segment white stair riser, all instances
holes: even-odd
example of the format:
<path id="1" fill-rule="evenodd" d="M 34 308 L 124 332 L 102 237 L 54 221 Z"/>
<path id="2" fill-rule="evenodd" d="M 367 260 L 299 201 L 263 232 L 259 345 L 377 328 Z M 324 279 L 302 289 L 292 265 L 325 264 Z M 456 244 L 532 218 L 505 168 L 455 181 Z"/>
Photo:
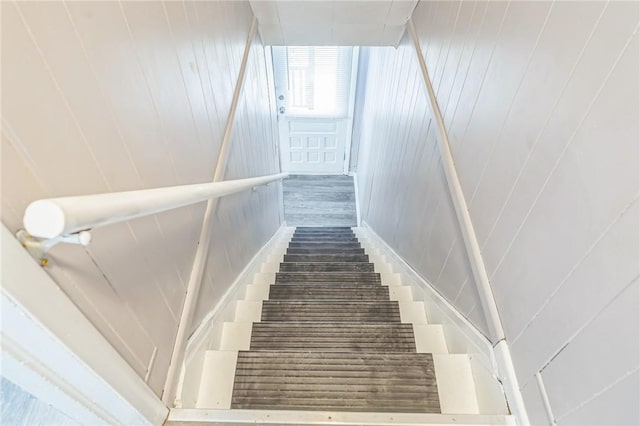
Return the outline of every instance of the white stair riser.
<path id="1" fill-rule="evenodd" d="M 224 351 L 232 351 L 249 350 L 253 323 L 249 322 L 225 322 L 223 325 L 223 329 L 221 339 L 219 346 L 219 350 Z"/>
<path id="2" fill-rule="evenodd" d="M 479 414 L 479 409 L 475 391 L 475 387 L 469 357 L 465 354 L 446 355 L 438 354 L 434 354 L 433 357 L 437 384 L 441 410 L 442 414 Z"/>
<path id="3" fill-rule="evenodd" d="M 449 354 L 443 328 L 441 325 L 435 324 L 413 324 L 414 334 L 416 345 L 416 350 L 418 353 Z"/>
<path id="4" fill-rule="evenodd" d="M 196 404 L 196 408 L 225 409 L 229 409 L 231 404 L 237 359 L 237 351 L 206 351 L 204 360 L 199 394 Z"/>
<path id="5" fill-rule="evenodd" d="M 424 302 L 418 301 L 411 301 L 409 302 L 398 302 L 400 312 L 401 322 L 405 323 L 420 324 L 428 324 L 428 322 L 424 304 Z"/>
<path id="6" fill-rule="evenodd" d="M 250 301 L 260 301 L 267 300 L 269 296 L 270 285 L 266 284 L 251 284 L 246 287 L 244 298 L 243 300 Z"/>
<path id="7" fill-rule="evenodd" d="M 262 301 L 238 301 L 236 303 L 235 322 L 259 322 L 261 319 L 262 305 Z"/>

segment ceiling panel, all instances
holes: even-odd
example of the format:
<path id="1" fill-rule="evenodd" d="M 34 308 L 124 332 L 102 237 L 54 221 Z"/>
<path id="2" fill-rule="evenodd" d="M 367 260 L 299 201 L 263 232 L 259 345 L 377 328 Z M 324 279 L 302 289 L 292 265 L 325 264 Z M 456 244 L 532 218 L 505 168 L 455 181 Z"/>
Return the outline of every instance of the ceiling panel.
<path id="1" fill-rule="evenodd" d="M 264 43 L 268 45 L 352 45 L 395 46 L 404 34 L 406 22 L 417 4 L 417 0 L 341 1 L 309 1 L 303 0 L 291 1 L 255 0 L 249 2 L 259 22 L 259 30 Z"/>

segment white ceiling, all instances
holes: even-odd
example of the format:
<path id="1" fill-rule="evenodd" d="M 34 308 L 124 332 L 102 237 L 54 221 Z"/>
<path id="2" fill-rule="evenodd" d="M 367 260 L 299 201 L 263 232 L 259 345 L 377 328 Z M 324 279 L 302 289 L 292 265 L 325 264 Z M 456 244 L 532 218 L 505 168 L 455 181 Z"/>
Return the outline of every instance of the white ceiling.
<path id="1" fill-rule="evenodd" d="M 251 0 L 250 4 L 258 20 L 260 33 L 265 44 L 270 45 L 389 45 L 396 46 L 404 34 L 406 23 L 419 0 L 320 1 L 304 0 L 293 1 L 281 0 Z"/>

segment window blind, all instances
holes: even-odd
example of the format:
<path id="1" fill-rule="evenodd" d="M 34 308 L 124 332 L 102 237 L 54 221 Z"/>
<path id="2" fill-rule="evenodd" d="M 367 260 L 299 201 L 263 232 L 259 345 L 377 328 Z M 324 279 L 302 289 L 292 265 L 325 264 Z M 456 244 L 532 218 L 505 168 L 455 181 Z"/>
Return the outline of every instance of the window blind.
<path id="1" fill-rule="evenodd" d="M 288 94 L 287 101 L 289 114 L 298 115 L 314 115 L 343 117 L 347 115 L 351 75 L 352 55 L 353 47 L 319 46 L 291 46 L 286 48 L 286 64 L 276 64 L 276 70 L 285 68 L 288 75 Z"/>

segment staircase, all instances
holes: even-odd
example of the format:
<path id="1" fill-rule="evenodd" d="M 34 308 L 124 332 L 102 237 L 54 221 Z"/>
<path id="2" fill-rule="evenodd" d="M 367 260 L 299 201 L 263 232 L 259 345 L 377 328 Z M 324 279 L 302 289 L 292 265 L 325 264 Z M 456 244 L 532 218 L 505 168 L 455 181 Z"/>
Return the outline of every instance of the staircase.
<path id="1" fill-rule="evenodd" d="M 440 413 L 432 354 L 417 354 L 411 324 L 402 324 L 398 302 L 389 300 L 388 288 L 382 286 L 380 279 L 350 228 L 297 228 L 269 293 L 269 299 L 263 303 L 261 321 L 253 326 L 249 351 L 239 351 L 235 376 L 231 408 L 260 409 L 419 412 Z M 326 262 L 327 255 L 340 261 Z"/>
<path id="2" fill-rule="evenodd" d="M 424 302 L 414 301 L 411 287 L 405 285 L 367 241 L 361 244 L 357 228 L 337 227 L 297 227 L 287 238 L 287 243 L 274 251 L 250 285 L 246 286 L 243 299 L 236 302 L 232 321 L 223 322 L 218 345 L 204 354 L 196 409 L 227 410 L 223 418 L 236 418 L 233 413 L 267 423 L 322 424 L 320 418 L 329 424 L 339 418 L 346 424 L 509 424 L 508 416 L 481 416 L 469 356 L 465 354 L 450 354 L 442 326 L 428 323 Z M 286 422 L 287 413 L 296 415 Z M 177 410 L 173 418 L 182 418 Z M 321 417 L 307 417 L 317 412 Z"/>

